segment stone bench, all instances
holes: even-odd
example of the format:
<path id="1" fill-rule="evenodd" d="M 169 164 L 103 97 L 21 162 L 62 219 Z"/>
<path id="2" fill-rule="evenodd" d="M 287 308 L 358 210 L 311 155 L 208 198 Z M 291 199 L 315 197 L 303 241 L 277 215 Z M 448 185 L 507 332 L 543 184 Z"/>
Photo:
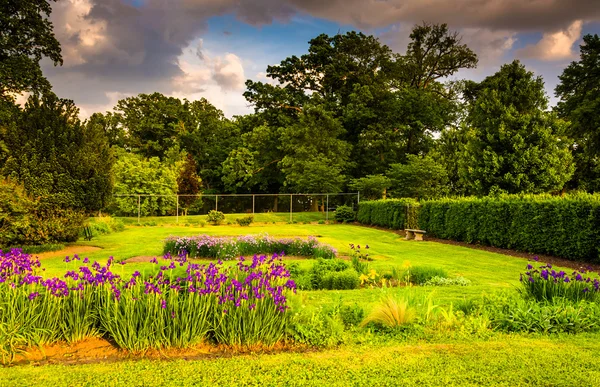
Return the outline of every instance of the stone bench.
<path id="1" fill-rule="evenodd" d="M 423 235 L 427 232 L 423 230 L 411 229 L 406 229 L 406 240 L 409 240 L 413 239 L 417 241 L 423 241 Z"/>

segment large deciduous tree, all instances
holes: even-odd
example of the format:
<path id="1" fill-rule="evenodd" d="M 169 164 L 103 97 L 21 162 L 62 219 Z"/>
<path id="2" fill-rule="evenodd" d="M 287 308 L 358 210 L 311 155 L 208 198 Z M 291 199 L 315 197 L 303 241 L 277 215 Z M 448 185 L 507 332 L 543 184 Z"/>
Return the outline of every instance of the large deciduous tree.
<path id="1" fill-rule="evenodd" d="M 502 67 L 498 72 L 478 84 L 472 83 L 467 89 L 466 95 L 469 101 L 467 142 L 460 163 L 460 173 L 463 180 L 473 194 L 484 195 L 495 193 L 537 193 L 561 190 L 573 174 L 573 160 L 567 139 L 561 136 L 564 132 L 564 123 L 553 114 L 546 112 L 548 101 L 545 95 L 543 80 L 527 70 L 521 63 L 515 61 Z"/>
<path id="2" fill-rule="evenodd" d="M 2 0 L 0 4 L 0 99 L 11 98 L 12 95 L 30 91 L 37 92 L 48 92 L 51 88 L 49 82 L 44 78 L 39 63 L 44 57 L 49 58 L 55 65 L 62 64 L 60 44 L 55 37 L 52 30 L 53 26 L 49 19 L 51 11 L 51 0 Z"/>
<path id="3" fill-rule="evenodd" d="M 41 202 L 53 207 L 91 211 L 100 210 L 106 205 L 110 197 L 113 183 L 112 178 L 112 156 L 107 139 L 102 130 L 94 125 L 83 125 L 78 118 L 78 110 L 71 100 L 60 99 L 50 92 L 41 97 L 32 94 L 22 111 L 13 114 L 14 124 L 8 127 L 5 140 L 11 152 L 0 173 L 21 182 L 29 194 L 41 198 Z"/>
<path id="4" fill-rule="evenodd" d="M 184 163 L 179 173 L 177 180 L 178 189 L 177 193 L 184 196 L 179 197 L 179 204 L 184 210 L 184 215 L 187 215 L 189 207 L 199 200 L 196 196 L 200 191 L 201 185 L 201 180 L 196 173 L 197 168 L 196 163 L 192 155 L 188 154 Z"/>
<path id="5" fill-rule="evenodd" d="M 600 37 L 596 35 L 586 35 L 583 39 L 583 43 L 580 47 L 580 60 L 571 63 L 559 77 L 560 81 L 555 90 L 556 94 L 560 99 L 556 109 L 560 117 L 570 121 L 568 128 L 568 134 L 575 142 L 574 154 L 576 162 L 576 171 L 571 184 L 574 188 L 578 188 L 596 192 L 600 191 L 600 54 Z"/>

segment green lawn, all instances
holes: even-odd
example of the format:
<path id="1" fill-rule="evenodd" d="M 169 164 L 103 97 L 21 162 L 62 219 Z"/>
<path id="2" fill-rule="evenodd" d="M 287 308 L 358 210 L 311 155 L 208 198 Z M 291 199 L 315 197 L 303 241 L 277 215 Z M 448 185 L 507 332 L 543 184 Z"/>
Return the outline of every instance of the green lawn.
<path id="1" fill-rule="evenodd" d="M 192 360 L 144 360 L 75 365 L 14 366 L 0 371 L 0 385 L 200 385 L 217 383 L 221 385 L 454 385 L 459 386 L 482 385 L 550 385 L 554 386 L 589 385 L 600 378 L 600 334 L 558 335 L 550 336 L 528 335 L 510 335 L 492 332 L 488 336 L 476 337 L 452 333 L 423 337 L 399 337 L 369 332 L 361 333 L 352 332 L 347 342 L 339 347 L 315 351 L 266 354 L 246 354 L 229 357 L 216 356 Z M 375 259 L 369 265 L 379 272 L 389 271 L 392 266 L 402 267 L 408 262 L 413 266 L 423 265 L 444 268 L 450 276 L 463 276 L 473 282 L 469 287 L 403 287 L 388 289 L 362 289 L 342 291 L 313 291 L 299 292 L 304 302 L 312 306 L 329 306 L 341 303 L 356 303 L 367 311 L 386 294 L 417 297 L 431 296 L 439 305 L 447 305 L 463 299 L 505 290 L 512 291 L 519 283 L 519 275 L 527 264 L 526 260 L 474 249 L 440 243 L 407 241 L 396 233 L 353 225 L 333 224 L 314 224 L 258 223 L 248 227 L 228 225 L 216 226 L 177 226 L 164 221 L 162 226 L 147 227 L 129 226 L 122 232 L 96 237 L 91 242 L 79 241 L 76 246 L 92 245 L 102 249 L 81 256 L 104 262 L 111 255 L 118 261 L 137 256 L 162 256 L 163 240 L 170 235 L 195 235 L 203 233 L 213 235 L 268 234 L 274 236 L 314 236 L 338 249 L 340 256 L 350 255 L 349 243 L 370 245 L 369 253 Z M 46 276 L 59 275 L 78 266 L 79 262 L 66 264 L 61 256 L 43 259 Z M 127 274 L 137 270 L 153 270 L 150 263 L 137 263 L 116 267 L 115 271 Z M 311 259 L 296 259 L 301 266 L 311 265 Z"/>

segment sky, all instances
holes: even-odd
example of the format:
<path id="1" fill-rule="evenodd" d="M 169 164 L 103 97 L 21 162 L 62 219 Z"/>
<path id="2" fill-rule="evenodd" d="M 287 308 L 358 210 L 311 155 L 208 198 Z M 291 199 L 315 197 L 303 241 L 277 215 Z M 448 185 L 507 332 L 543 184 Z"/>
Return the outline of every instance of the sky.
<path id="1" fill-rule="evenodd" d="M 75 100 L 84 119 L 95 112 L 111 111 L 119 99 L 143 93 L 161 92 L 166 95 L 192 100 L 204 97 L 229 117 L 253 112 L 243 96 L 245 80 L 270 81 L 265 75 L 267 65 L 279 64 L 286 56 L 306 54 L 309 40 L 322 33 L 332 35 L 354 30 L 373 35 L 400 55 L 406 51 L 411 29 L 422 22 L 448 24 L 479 57 L 478 68 L 458 72 L 453 78 L 480 80 L 498 71 L 501 65 L 518 58 L 534 73 L 543 77 L 551 104 L 556 103 L 554 88 L 563 69 L 579 57 L 579 47 L 585 34 L 600 34 L 600 0 L 251 0 L 60 0 L 53 4 L 52 20 L 56 36 L 61 43 L 64 65 L 57 67 L 45 59 L 41 65 L 59 97 Z"/>

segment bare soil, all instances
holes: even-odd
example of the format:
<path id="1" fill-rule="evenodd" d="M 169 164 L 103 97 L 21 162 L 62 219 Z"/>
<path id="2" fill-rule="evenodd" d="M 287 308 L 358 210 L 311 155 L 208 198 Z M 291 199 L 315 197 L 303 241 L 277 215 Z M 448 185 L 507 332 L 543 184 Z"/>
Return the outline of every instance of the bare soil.
<path id="1" fill-rule="evenodd" d="M 71 257 L 76 254 L 79 255 L 100 250 L 102 249 L 94 246 L 75 245 L 71 246 L 67 246 L 65 249 L 55 251 L 47 252 L 37 254 L 33 254 L 41 260 L 49 258 L 62 257 L 70 256 Z"/>

